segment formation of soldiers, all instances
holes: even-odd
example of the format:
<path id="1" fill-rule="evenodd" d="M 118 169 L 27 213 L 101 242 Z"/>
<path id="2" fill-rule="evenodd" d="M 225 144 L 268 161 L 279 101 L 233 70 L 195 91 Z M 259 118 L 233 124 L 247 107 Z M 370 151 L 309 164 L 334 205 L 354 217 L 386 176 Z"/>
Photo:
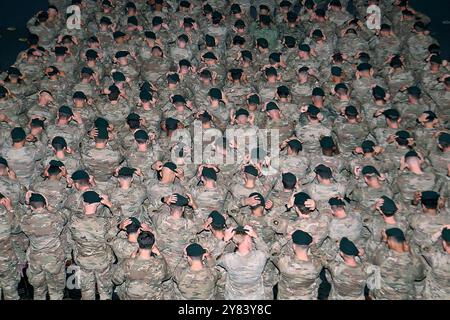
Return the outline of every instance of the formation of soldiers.
<path id="1" fill-rule="evenodd" d="M 407 1 L 352 0 L 354 16 L 347 11 L 348 0 L 315 1 L 235 0 L 137 0 L 128 2 L 116 0 L 52 1 L 47 11 L 40 12 L 29 21 L 28 49 L 20 53 L 15 64 L 0 77 L 0 285 L 4 299 L 18 299 L 18 284 L 25 272 L 36 299 L 63 299 L 66 289 L 66 268 L 74 266 L 83 299 L 111 299 L 114 292 L 121 299 L 450 299 L 450 181 L 450 73 L 438 42 L 428 34 L 429 18 L 410 7 Z M 204 134 L 236 128 L 256 135 L 264 129 L 277 129 L 280 137 L 278 167 L 269 143 L 250 150 L 239 147 L 243 139 L 223 137 L 202 142 L 215 154 L 194 164 L 191 146 L 176 139 L 182 132 L 192 134 L 196 123 Z M 368 5 L 381 7 L 381 26 L 370 29 L 365 19 Z M 80 7 L 81 28 L 70 28 L 65 11 L 70 4 Z M 241 160 L 231 163 L 217 161 L 231 155 Z"/>

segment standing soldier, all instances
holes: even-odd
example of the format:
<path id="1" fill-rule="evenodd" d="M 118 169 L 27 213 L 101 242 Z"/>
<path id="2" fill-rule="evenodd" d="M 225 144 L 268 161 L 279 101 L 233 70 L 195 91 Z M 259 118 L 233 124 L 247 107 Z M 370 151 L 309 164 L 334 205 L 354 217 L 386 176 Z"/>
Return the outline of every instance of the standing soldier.
<path id="1" fill-rule="evenodd" d="M 271 259 L 280 272 L 280 279 L 278 283 L 278 300 L 316 300 L 318 296 L 318 290 L 320 282 L 319 274 L 320 274 L 322 267 L 320 260 L 312 254 L 310 246 L 313 240 L 310 234 L 301 230 L 296 230 L 292 235 L 292 250 L 284 250 L 280 256 L 276 256 Z"/>
<path id="2" fill-rule="evenodd" d="M 69 223 L 69 229 L 74 243 L 73 254 L 76 265 L 80 268 L 81 276 L 81 291 L 83 300 L 95 300 L 96 284 L 101 300 L 112 299 L 111 267 L 114 257 L 109 243 L 117 233 L 117 220 L 103 215 L 100 209 L 104 206 L 113 209 L 111 203 L 107 197 L 103 195 L 102 197 L 94 191 L 87 191 L 83 193 L 83 208 L 81 212 L 77 212 L 73 214 Z"/>
<path id="3" fill-rule="evenodd" d="M 186 247 L 185 252 L 187 259 L 187 264 L 185 263 L 180 264 L 174 272 L 173 279 L 175 283 L 175 297 L 181 300 L 209 300 L 214 299 L 216 290 L 216 285 L 219 275 L 218 271 L 214 269 L 214 258 L 200 245 L 196 243 L 192 243 Z"/>
<path id="4" fill-rule="evenodd" d="M 163 280 L 167 279 L 167 265 L 164 257 L 155 245 L 155 237 L 150 231 L 144 231 L 139 234 L 137 239 L 139 250 L 134 256 L 124 261 L 115 271 L 112 278 L 113 283 L 117 285 L 123 285 L 124 291 L 123 300 L 163 300 L 162 284 Z"/>
<path id="5" fill-rule="evenodd" d="M 34 286 L 34 300 L 45 300 L 47 291 L 51 300 L 60 300 L 63 298 L 65 285 L 65 267 L 64 250 L 61 237 L 66 220 L 57 212 L 53 212 L 49 210 L 46 198 L 42 194 L 28 192 L 26 198 L 31 210 L 21 218 L 20 222 L 21 228 L 30 240 L 30 245 L 27 251 L 27 257 L 29 268 L 27 272 L 30 280 L 30 284 Z"/>

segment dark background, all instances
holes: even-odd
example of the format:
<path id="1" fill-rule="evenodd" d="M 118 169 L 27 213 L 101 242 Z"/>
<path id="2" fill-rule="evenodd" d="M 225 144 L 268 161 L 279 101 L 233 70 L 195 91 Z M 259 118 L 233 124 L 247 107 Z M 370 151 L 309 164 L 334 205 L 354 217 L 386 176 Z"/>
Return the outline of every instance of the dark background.
<path id="1" fill-rule="evenodd" d="M 27 36 L 26 23 L 34 14 L 40 10 L 45 10 L 48 4 L 46 0 L 0 0 L 0 71 L 4 70 L 14 63 L 18 52 L 26 48 L 26 43 L 18 40 Z M 411 5 L 417 10 L 427 14 L 432 20 L 430 27 L 432 34 L 439 42 L 444 51 L 444 57 L 450 57 L 450 43 L 449 39 L 450 31 L 450 0 L 410 0 Z M 15 27 L 17 31 L 8 31 L 7 27 Z"/>

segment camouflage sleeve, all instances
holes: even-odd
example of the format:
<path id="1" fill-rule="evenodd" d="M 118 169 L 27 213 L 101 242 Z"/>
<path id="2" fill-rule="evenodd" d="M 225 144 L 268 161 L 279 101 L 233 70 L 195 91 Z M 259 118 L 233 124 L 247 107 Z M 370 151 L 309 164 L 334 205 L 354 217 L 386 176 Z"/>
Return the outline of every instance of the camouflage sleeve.
<path id="1" fill-rule="evenodd" d="M 125 261 L 117 266 L 114 271 L 112 275 L 112 282 L 117 285 L 120 285 L 125 282 L 126 278 L 126 273 L 125 268 L 127 267 L 128 263 L 127 259 L 126 261 Z"/>
<path id="2" fill-rule="evenodd" d="M 269 256 L 269 248 L 267 244 L 266 244 L 262 238 L 258 237 L 254 238 L 254 240 L 256 249 L 262 251 L 265 257 L 268 258 Z"/>

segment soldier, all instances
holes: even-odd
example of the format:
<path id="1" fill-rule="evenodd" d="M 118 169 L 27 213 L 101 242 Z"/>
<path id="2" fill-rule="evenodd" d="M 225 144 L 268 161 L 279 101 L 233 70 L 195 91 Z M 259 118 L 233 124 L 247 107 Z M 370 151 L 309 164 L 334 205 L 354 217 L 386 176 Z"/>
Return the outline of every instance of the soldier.
<path id="1" fill-rule="evenodd" d="M 17 269 L 21 269 L 19 259 L 16 254 L 13 245 L 13 240 L 12 233 L 18 224 L 17 218 L 13 204 L 10 198 L 1 194 L 0 201 L 0 209 L 1 213 L 0 218 L 0 225 L 2 231 L 0 235 L 0 269 L 1 273 L 0 280 L 0 288 L 3 294 L 4 300 L 19 300 L 18 287 L 20 280 L 20 275 Z"/>
<path id="2" fill-rule="evenodd" d="M 104 214 L 100 207 L 105 206 L 114 212 L 114 207 L 105 194 L 101 196 L 94 191 L 87 191 L 82 194 L 83 200 L 83 209 L 73 214 L 69 220 L 68 225 L 74 245 L 73 251 L 74 261 L 79 268 L 81 284 L 81 292 L 83 300 L 95 300 L 96 284 L 101 300 L 112 299 L 111 267 L 114 257 L 109 243 L 117 233 L 118 220 Z"/>
<path id="3" fill-rule="evenodd" d="M 63 298 L 65 285 L 65 264 L 64 253 L 61 234 L 62 234 L 64 226 L 67 222 L 59 212 L 53 212 L 48 209 L 48 203 L 45 197 L 41 194 L 29 191 L 26 195 L 26 201 L 30 207 L 30 211 L 21 217 L 20 222 L 21 228 L 30 241 L 30 245 L 27 251 L 27 258 L 29 267 L 27 273 L 34 290 L 34 300 L 45 300 L 48 291 L 51 300 L 60 300 Z"/>
<path id="4" fill-rule="evenodd" d="M 339 254 L 336 258 L 336 260 L 326 265 L 327 270 L 331 281 L 332 286 L 329 299 L 332 300 L 364 300 L 365 296 L 364 293 L 369 274 L 369 267 L 362 258 L 363 252 L 357 248 L 353 242 L 346 237 L 342 237 L 339 243 Z"/>
<path id="5" fill-rule="evenodd" d="M 39 161 L 43 155 L 42 145 L 38 143 L 34 144 L 27 141 L 25 131 L 20 127 L 15 127 L 11 132 L 11 138 L 12 142 L 10 146 L 5 146 L 3 149 L 3 156 L 7 161 L 9 166 L 15 173 L 19 182 L 25 186 L 29 186 L 39 168 Z"/>
<path id="6" fill-rule="evenodd" d="M 185 252 L 188 263 L 180 264 L 174 272 L 173 280 L 176 284 L 175 289 L 175 294 L 178 299 L 183 300 L 210 300 L 215 298 L 216 285 L 219 275 L 218 271 L 214 269 L 214 258 L 200 245 L 196 243 L 191 243 L 186 247 Z"/>
<path id="7" fill-rule="evenodd" d="M 446 228 L 443 228 L 441 234 L 442 247 L 430 252 L 424 253 L 424 257 L 431 268 L 428 272 L 425 280 L 424 299 L 442 300 L 446 300 L 450 297 L 448 278 L 448 270 L 450 247 L 450 229 Z"/>
<path id="8" fill-rule="evenodd" d="M 268 258 L 268 250 L 267 246 L 254 230 L 251 226 L 237 226 L 239 227 L 226 229 L 224 241 L 228 242 L 232 240 L 237 247 L 237 252 L 229 253 L 224 254 L 218 261 L 218 265 L 224 268 L 227 273 L 227 281 L 225 287 L 225 300 L 253 300 L 264 299 L 265 295 L 262 275 Z"/>
<path id="9" fill-rule="evenodd" d="M 310 234 L 301 230 L 296 230 L 292 235 L 292 252 L 284 250 L 280 256 L 276 256 L 271 259 L 280 271 L 280 279 L 278 283 L 278 300 L 313 300 L 317 299 L 319 286 L 320 282 L 319 278 L 319 274 L 322 268 L 321 261 L 311 251 L 311 244 L 313 240 Z"/>
<path id="10" fill-rule="evenodd" d="M 406 241 L 403 231 L 397 228 L 391 228 L 384 231 L 383 239 L 387 244 L 381 243 L 374 256 L 373 264 L 380 267 L 380 286 L 370 291 L 374 299 L 381 300 L 387 299 L 391 300 L 408 299 L 414 299 L 416 294 L 415 290 L 414 281 L 423 279 L 423 264 L 409 251 L 409 247 Z"/>
<path id="11" fill-rule="evenodd" d="M 162 282 L 168 278 L 167 265 L 164 257 L 156 246 L 154 234 L 149 231 L 142 231 L 137 238 L 139 249 L 134 256 L 125 260 L 115 271 L 112 277 L 112 281 L 118 285 L 122 285 L 124 289 L 123 300 L 162 300 L 164 297 L 161 287 Z"/>

